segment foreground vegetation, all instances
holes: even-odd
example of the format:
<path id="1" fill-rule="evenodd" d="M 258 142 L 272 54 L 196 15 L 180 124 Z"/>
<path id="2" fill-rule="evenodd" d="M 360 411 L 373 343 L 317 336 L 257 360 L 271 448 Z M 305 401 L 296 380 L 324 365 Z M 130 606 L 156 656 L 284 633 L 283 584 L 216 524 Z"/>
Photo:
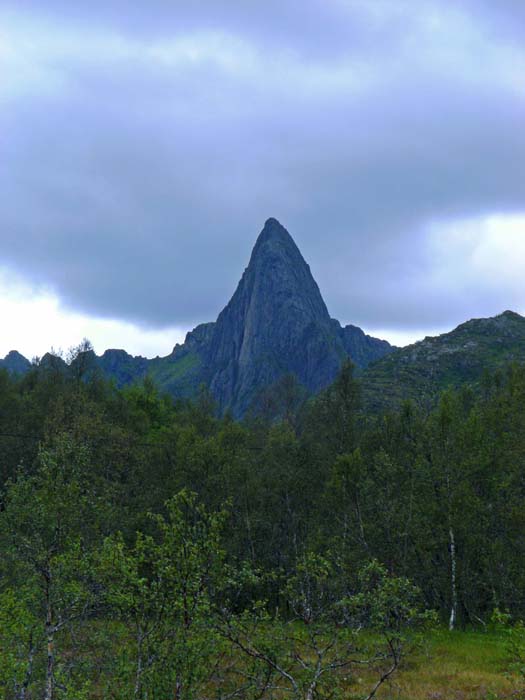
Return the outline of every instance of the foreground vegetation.
<path id="1" fill-rule="evenodd" d="M 525 693 L 521 675 L 516 668 L 513 662 L 514 657 L 509 646 L 508 634 L 504 632 L 460 631 L 451 632 L 441 628 L 430 633 L 418 653 L 413 655 L 402 668 L 389 687 L 385 687 L 378 697 L 406 700 L 495 700 L 499 698 L 524 698 Z"/>
<path id="2" fill-rule="evenodd" d="M 67 373 L 48 362 L 19 379 L 0 372 L 0 458 L 2 502 L 0 517 L 0 688 L 5 699 L 64 698 L 305 698 L 495 698 L 519 692 L 525 664 L 525 634 L 518 621 L 525 616 L 525 412 L 525 371 L 516 367 L 484 379 L 481 387 L 445 393 L 434 410 L 423 414 L 410 405 L 379 420 L 360 412 L 360 386 L 346 365 L 334 385 L 311 402 L 289 376 L 263 395 L 243 424 L 216 415 L 212 399 L 204 389 L 196 403 L 177 403 L 159 394 L 151 382 L 121 390 L 91 374 L 87 382 L 80 352 Z"/>

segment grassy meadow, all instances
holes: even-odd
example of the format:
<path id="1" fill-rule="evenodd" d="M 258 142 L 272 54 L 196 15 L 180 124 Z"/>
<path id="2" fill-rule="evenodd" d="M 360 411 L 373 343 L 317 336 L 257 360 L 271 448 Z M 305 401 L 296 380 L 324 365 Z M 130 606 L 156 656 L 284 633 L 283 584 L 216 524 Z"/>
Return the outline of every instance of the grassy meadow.
<path id="1" fill-rule="evenodd" d="M 403 700 L 499 700 L 505 698 L 517 700 L 525 697 L 525 685 L 516 674 L 512 673 L 508 647 L 508 639 L 504 633 L 436 630 L 427 636 L 420 651 L 407 659 L 393 680 L 379 689 L 376 698 Z M 366 695 L 367 679 L 364 673 L 348 690 L 348 700 L 362 698 Z M 361 691 L 360 686 L 364 687 L 365 692 Z"/>

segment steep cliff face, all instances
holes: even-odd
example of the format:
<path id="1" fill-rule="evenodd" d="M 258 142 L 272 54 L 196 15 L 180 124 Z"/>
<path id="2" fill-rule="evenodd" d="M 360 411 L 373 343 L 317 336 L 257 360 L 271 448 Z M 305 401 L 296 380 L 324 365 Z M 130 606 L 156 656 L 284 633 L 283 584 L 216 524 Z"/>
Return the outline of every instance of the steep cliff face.
<path id="1" fill-rule="evenodd" d="M 2 359 L 0 359 L 0 368 L 2 368 L 13 374 L 23 374 L 31 369 L 31 363 L 22 355 L 17 350 L 12 350 Z"/>
<path id="2" fill-rule="evenodd" d="M 359 327 L 352 325 L 341 327 L 338 321 L 333 321 L 336 325 L 338 334 L 342 341 L 345 351 L 357 367 L 361 368 L 365 368 L 372 362 L 392 352 L 394 348 L 386 341 L 375 338 L 366 334 Z"/>
<path id="3" fill-rule="evenodd" d="M 317 285 L 306 263 L 289 233 L 274 219 L 269 219 L 257 240 L 248 266 L 231 300 L 219 316 L 215 325 L 206 359 L 210 374 L 210 388 L 222 408 L 230 407 L 236 415 L 243 413 L 259 389 L 272 383 L 284 373 L 292 372 L 308 390 L 315 392 L 330 382 L 336 373 L 345 355 L 343 344 L 334 331 L 331 320 Z"/>

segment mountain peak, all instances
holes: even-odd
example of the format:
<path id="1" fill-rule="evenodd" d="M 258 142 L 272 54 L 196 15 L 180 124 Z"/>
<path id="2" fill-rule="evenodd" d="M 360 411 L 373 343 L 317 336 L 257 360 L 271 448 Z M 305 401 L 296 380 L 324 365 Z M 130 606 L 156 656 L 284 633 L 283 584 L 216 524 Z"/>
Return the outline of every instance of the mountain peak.
<path id="1" fill-rule="evenodd" d="M 292 237 L 286 229 L 276 218 L 269 218 L 266 222 L 255 243 L 250 260 L 251 263 L 263 254 L 275 255 L 279 255 L 287 254 L 296 259 L 302 257 L 299 250 Z"/>
<path id="2" fill-rule="evenodd" d="M 210 387 L 221 408 L 230 407 L 236 416 L 244 413 L 260 387 L 270 385 L 286 372 L 294 373 L 301 383 L 313 392 L 327 385 L 339 368 L 344 349 L 334 336 L 331 320 L 317 285 L 308 266 L 288 231 L 274 218 L 267 220 L 255 243 L 249 263 L 231 300 L 219 316 L 215 325 L 206 364 L 218 368 L 211 380 Z"/>
<path id="3" fill-rule="evenodd" d="M 4 360 L 0 359 L 0 368 L 5 368 L 9 372 L 15 374 L 23 374 L 31 368 L 31 363 L 25 357 L 15 350 L 11 350 L 5 357 Z"/>
<path id="4" fill-rule="evenodd" d="M 235 415 L 242 415 L 261 387 L 268 387 L 286 373 L 293 373 L 304 387 L 313 393 L 327 386 L 336 374 L 344 358 L 348 356 L 340 326 L 335 327 L 308 265 L 290 234 L 275 218 L 269 218 L 257 239 L 249 263 L 231 300 L 219 316 L 214 326 L 204 364 L 217 369 L 210 378 L 210 388 L 221 408 L 230 407 Z"/>
<path id="5" fill-rule="evenodd" d="M 497 318 L 502 318 L 510 320 L 519 320 L 517 321 L 523 320 L 523 316 L 516 312 L 511 310 L 505 310 L 496 317 Z"/>
<path id="6" fill-rule="evenodd" d="M 270 238 L 268 237 L 283 238 L 292 238 L 288 232 L 285 228 L 276 218 L 270 217 L 266 221 L 262 230 L 259 237 Z"/>
<path id="7" fill-rule="evenodd" d="M 244 322 L 250 316 L 250 330 L 258 329 L 256 334 L 259 339 L 267 334 L 269 325 L 279 319 L 286 324 L 290 316 L 302 315 L 305 322 L 315 321 L 327 326 L 331 323 L 329 315 L 317 285 L 299 249 L 288 231 L 275 218 L 269 218 L 266 222 L 255 243 L 248 266 L 231 300 L 218 319 L 219 326 L 223 317 L 232 314 Z"/>
<path id="8" fill-rule="evenodd" d="M 5 357 L 4 360 L 18 360 L 22 359 L 25 360 L 24 356 L 19 352 L 16 350 L 10 350 Z"/>

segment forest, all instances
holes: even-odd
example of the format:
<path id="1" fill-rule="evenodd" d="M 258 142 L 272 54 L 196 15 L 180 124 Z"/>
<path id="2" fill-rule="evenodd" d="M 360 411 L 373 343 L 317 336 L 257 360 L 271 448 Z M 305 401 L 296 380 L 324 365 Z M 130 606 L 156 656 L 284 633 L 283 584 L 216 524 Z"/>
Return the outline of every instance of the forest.
<path id="1" fill-rule="evenodd" d="M 0 370 L 0 552 L 0 690 L 4 699 L 113 698 L 151 700 L 203 698 L 382 698 L 396 676 L 436 630 L 491 632 L 496 628 L 506 631 L 518 673 L 524 647 L 521 619 L 525 618 L 525 369 L 516 365 L 484 377 L 478 386 L 445 391 L 431 410 L 422 411 L 409 402 L 390 414 L 368 415 L 361 410 L 360 384 L 350 363 L 344 364 L 335 382 L 315 398 L 307 398 L 292 375 L 262 393 L 243 421 L 219 415 L 210 393 L 202 386 L 197 401 L 177 401 L 159 392 L 150 380 L 121 389 L 98 375 L 86 376 L 80 354 L 67 373 L 51 363 L 36 365 L 21 378 Z"/>

